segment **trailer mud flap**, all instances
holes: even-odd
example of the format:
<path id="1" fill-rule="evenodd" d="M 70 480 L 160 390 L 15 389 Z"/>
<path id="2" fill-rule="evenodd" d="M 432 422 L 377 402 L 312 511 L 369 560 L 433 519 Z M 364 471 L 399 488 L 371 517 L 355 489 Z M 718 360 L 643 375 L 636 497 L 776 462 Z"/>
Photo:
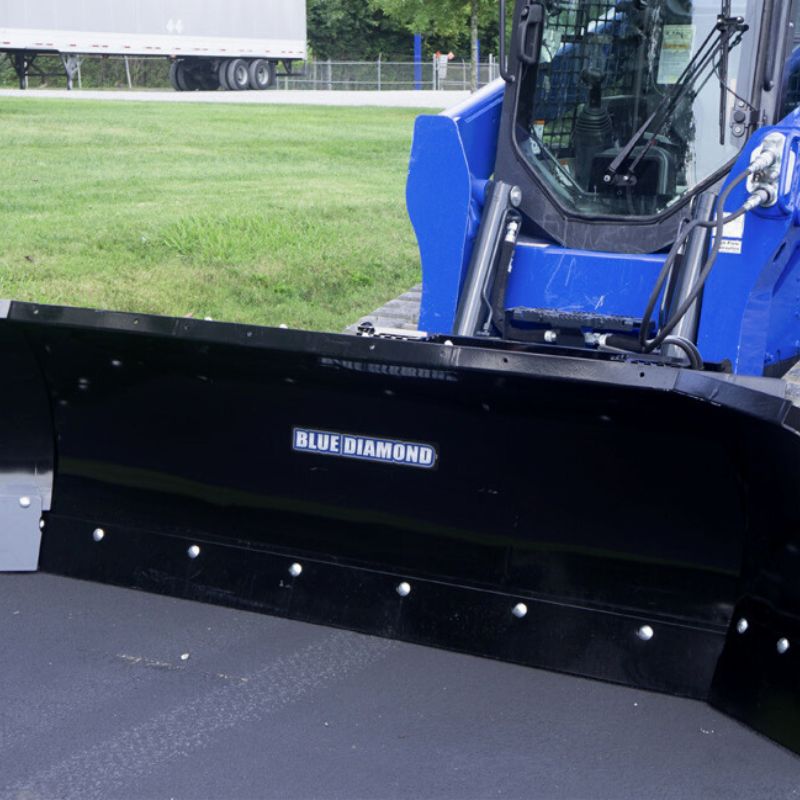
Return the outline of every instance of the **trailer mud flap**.
<path id="1" fill-rule="evenodd" d="M 791 405 L 775 393 L 777 381 L 755 382 L 566 352 L 496 349 L 471 342 L 394 341 L 12 303 L 0 330 L 23 341 L 46 386 L 52 417 L 56 467 L 52 510 L 46 514 L 40 566 L 43 570 L 321 623 L 697 698 L 748 703 L 726 666 L 733 654 L 730 629 L 782 549 L 793 548 L 800 521 L 796 502 L 775 498 L 797 486 L 800 446 Z M 779 689 L 796 700 L 800 634 L 780 664 L 794 664 Z M 783 594 L 778 612 L 796 621 L 797 595 Z M 773 726 L 767 732 L 795 749 L 798 743 Z"/>

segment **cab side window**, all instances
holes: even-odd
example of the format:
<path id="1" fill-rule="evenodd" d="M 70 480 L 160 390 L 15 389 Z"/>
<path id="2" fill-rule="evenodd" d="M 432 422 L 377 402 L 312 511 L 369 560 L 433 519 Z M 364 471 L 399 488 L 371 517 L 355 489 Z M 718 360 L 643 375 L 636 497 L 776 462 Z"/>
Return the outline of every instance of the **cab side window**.
<path id="1" fill-rule="evenodd" d="M 793 11 L 794 26 L 792 32 L 792 37 L 790 47 L 791 52 L 785 66 L 782 87 L 781 119 L 800 106 L 800 0 L 795 0 L 795 7 Z"/>

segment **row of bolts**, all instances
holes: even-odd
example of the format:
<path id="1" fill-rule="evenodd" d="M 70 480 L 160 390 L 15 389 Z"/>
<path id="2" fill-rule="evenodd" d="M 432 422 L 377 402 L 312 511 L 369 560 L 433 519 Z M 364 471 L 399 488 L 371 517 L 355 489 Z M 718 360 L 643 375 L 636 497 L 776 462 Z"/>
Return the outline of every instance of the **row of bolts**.
<path id="1" fill-rule="evenodd" d="M 651 625 L 642 625 L 636 632 L 637 637 L 644 642 L 650 640 L 656 635 Z M 397 594 L 401 597 L 407 597 L 411 592 L 412 587 L 409 582 L 404 581 L 395 586 Z M 521 602 L 514 606 L 511 613 L 518 619 L 524 618 L 528 612 L 528 606 Z M 777 652 L 783 656 L 790 648 L 790 643 L 787 638 L 783 637 L 778 640 L 776 646 Z M 299 577 L 303 571 L 302 563 L 293 562 L 288 571 L 292 577 Z M 737 623 L 736 629 L 739 634 L 744 634 L 749 629 L 749 624 L 746 618 L 740 618 Z M 198 545 L 191 545 L 186 552 L 191 560 L 199 557 L 201 550 Z M 101 542 L 105 535 L 104 529 L 98 528 L 93 532 L 93 537 L 96 542 Z"/>
<path id="2" fill-rule="evenodd" d="M 654 636 L 654 629 L 649 625 L 642 625 L 636 632 L 637 637 L 643 641 L 650 641 Z M 518 619 L 524 618 L 528 612 L 528 606 L 521 602 L 514 606 L 511 613 Z M 791 646 L 789 640 L 785 637 L 781 637 L 776 644 L 776 650 L 781 655 L 787 653 Z M 403 581 L 396 586 L 396 591 L 399 596 L 406 597 L 412 592 L 410 583 Z M 743 617 L 738 620 L 736 626 L 737 632 L 742 635 L 746 633 L 749 628 L 749 621 Z M 293 562 L 289 568 L 289 572 L 292 577 L 298 577 L 302 574 L 303 568 L 299 562 Z M 201 550 L 198 545 L 191 545 L 186 552 L 191 560 L 199 557 Z M 93 538 L 95 542 L 101 542 L 105 536 L 105 532 L 102 528 L 98 528 L 93 531 Z M 30 498 L 26 496 L 20 498 L 20 506 L 27 509 L 31 504 Z M 39 527 L 44 527 L 42 522 Z"/>

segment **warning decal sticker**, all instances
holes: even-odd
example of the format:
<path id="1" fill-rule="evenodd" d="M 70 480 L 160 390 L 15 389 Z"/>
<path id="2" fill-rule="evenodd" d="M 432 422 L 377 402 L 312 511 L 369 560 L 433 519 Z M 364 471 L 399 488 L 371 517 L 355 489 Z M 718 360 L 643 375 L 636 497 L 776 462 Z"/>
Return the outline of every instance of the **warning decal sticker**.
<path id="1" fill-rule="evenodd" d="M 658 84 L 676 84 L 691 59 L 695 35 L 695 25 L 665 25 L 663 29 L 662 45 L 659 59 Z"/>

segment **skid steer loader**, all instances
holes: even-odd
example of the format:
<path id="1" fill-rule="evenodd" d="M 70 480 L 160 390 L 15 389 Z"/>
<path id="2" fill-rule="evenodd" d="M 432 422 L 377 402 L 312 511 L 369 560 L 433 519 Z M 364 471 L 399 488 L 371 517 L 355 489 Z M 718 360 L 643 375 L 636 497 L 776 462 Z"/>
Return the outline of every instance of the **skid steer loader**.
<path id="1" fill-rule="evenodd" d="M 419 332 L 365 329 L 353 336 L 10 302 L 0 307 L 0 343 L 5 381 L 0 418 L 0 570 L 52 572 L 377 634 L 708 701 L 800 754 L 800 409 L 792 403 L 785 375 L 800 358 L 800 125 L 791 52 L 795 10 L 784 0 L 517 0 L 509 30 L 501 3 L 502 78 L 450 112 L 417 120 L 408 181 L 408 206 L 420 246 L 424 282 Z"/>

